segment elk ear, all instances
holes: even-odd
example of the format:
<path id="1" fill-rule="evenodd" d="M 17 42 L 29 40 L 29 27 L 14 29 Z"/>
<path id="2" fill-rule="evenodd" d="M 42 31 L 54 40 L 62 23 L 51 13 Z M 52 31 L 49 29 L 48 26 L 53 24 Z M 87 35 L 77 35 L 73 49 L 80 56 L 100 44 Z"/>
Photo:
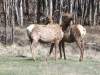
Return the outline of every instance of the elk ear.
<path id="1" fill-rule="evenodd" d="M 66 16 L 66 13 L 62 12 L 62 16 Z"/>

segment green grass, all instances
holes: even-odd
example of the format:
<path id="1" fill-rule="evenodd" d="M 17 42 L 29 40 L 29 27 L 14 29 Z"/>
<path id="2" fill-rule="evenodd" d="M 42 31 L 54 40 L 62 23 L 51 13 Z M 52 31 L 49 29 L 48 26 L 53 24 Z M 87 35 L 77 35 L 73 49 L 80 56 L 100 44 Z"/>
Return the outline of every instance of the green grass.
<path id="1" fill-rule="evenodd" d="M 51 58 L 47 61 L 43 58 L 45 57 L 37 57 L 37 61 L 35 62 L 31 59 L 33 58 L 25 57 L 21 57 L 10 55 L 0 55 L 0 75 L 100 75 L 100 62 L 88 59 L 86 59 L 83 61 L 82 62 L 78 61 L 78 58 L 74 58 L 70 57 L 66 60 L 60 59 L 57 61 L 54 60 L 54 57 L 49 57 Z"/>

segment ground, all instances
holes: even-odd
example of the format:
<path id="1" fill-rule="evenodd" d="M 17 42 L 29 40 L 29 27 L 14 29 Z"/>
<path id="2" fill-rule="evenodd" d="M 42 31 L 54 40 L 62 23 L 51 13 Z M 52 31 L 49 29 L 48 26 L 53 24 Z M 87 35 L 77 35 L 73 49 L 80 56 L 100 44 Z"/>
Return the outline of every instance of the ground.
<path id="1" fill-rule="evenodd" d="M 77 58 L 73 57 L 72 59 L 72 57 L 68 57 L 68 59 L 66 60 L 59 59 L 58 61 L 55 61 L 53 57 L 51 58 L 47 61 L 44 60 L 43 57 L 39 56 L 41 57 L 37 57 L 38 60 L 35 62 L 29 57 L 25 57 L 13 55 L 0 55 L 0 75 L 100 75 L 100 62 L 96 61 L 97 60 L 85 59 L 85 60 L 81 62 L 77 61 Z"/>

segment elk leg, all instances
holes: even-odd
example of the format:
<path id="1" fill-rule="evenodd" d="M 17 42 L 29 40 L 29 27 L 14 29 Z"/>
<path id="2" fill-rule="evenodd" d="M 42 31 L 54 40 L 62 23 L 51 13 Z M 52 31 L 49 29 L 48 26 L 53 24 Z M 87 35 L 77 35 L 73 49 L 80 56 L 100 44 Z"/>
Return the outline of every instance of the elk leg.
<path id="1" fill-rule="evenodd" d="M 62 43 L 59 43 L 59 49 L 60 55 L 60 59 L 62 59 L 62 57 L 61 46 Z"/>
<path id="2" fill-rule="evenodd" d="M 79 42 L 81 41 L 76 41 L 76 42 L 80 49 L 81 53 L 79 61 L 82 61 L 83 59 L 84 49 L 82 47 L 82 43 Z"/>
<path id="3" fill-rule="evenodd" d="M 36 60 L 34 54 L 34 50 L 35 42 L 32 42 L 30 46 L 31 51 L 32 53 L 32 57 L 35 62 Z"/>
<path id="4" fill-rule="evenodd" d="M 51 45 L 51 46 L 50 50 L 49 55 L 50 56 L 53 50 L 54 44 L 53 42 Z"/>
<path id="5" fill-rule="evenodd" d="M 82 55 L 83 53 L 82 58 L 83 60 L 84 50 L 84 40 L 82 40 L 81 43 Z"/>
<path id="6" fill-rule="evenodd" d="M 57 40 L 55 43 L 55 59 L 57 62 L 57 51 L 59 46 L 59 42 Z"/>
<path id="7" fill-rule="evenodd" d="M 64 42 L 61 43 L 62 45 L 64 57 L 65 61 L 66 59 L 65 50 L 65 46 Z"/>
<path id="8" fill-rule="evenodd" d="M 46 61 L 47 61 L 53 50 L 54 44 L 55 43 L 52 43 L 50 49 L 49 55 L 47 56 Z"/>

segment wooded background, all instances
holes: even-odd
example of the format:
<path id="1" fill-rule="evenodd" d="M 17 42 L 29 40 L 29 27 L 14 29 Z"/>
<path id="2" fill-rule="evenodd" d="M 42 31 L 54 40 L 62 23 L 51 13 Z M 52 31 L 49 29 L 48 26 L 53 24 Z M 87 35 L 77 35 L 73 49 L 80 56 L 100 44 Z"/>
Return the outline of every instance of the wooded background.
<path id="1" fill-rule="evenodd" d="M 9 33 L 6 32 L 10 29 L 6 28 L 9 27 L 11 28 L 11 32 L 10 35 L 12 43 L 14 42 L 14 27 L 16 26 L 24 28 L 25 27 L 31 23 L 35 23 L 39 24 L 43 23 L 43 21 L 47 18 L 45 17 L 49 15 L 53 16 L 53 18 L 54 22 L 60 24 L 61 26 L 62 20 L 62 16 L 63 14 L 69 12 L 67 13 L 72 13 L 73 15 L 74 20 L 73 20 L 72 24 L 76 24 L 79 23 L 83 25 L 87 25 L 92 26 L 100 25 L 100 0 L 0 0 L 0 38 L 3 35 L 5 42 L 6 45 L 7 41 L 7 37 Z M 2 31 L 2 29 L 3 27 L 4 31 Z"/>

